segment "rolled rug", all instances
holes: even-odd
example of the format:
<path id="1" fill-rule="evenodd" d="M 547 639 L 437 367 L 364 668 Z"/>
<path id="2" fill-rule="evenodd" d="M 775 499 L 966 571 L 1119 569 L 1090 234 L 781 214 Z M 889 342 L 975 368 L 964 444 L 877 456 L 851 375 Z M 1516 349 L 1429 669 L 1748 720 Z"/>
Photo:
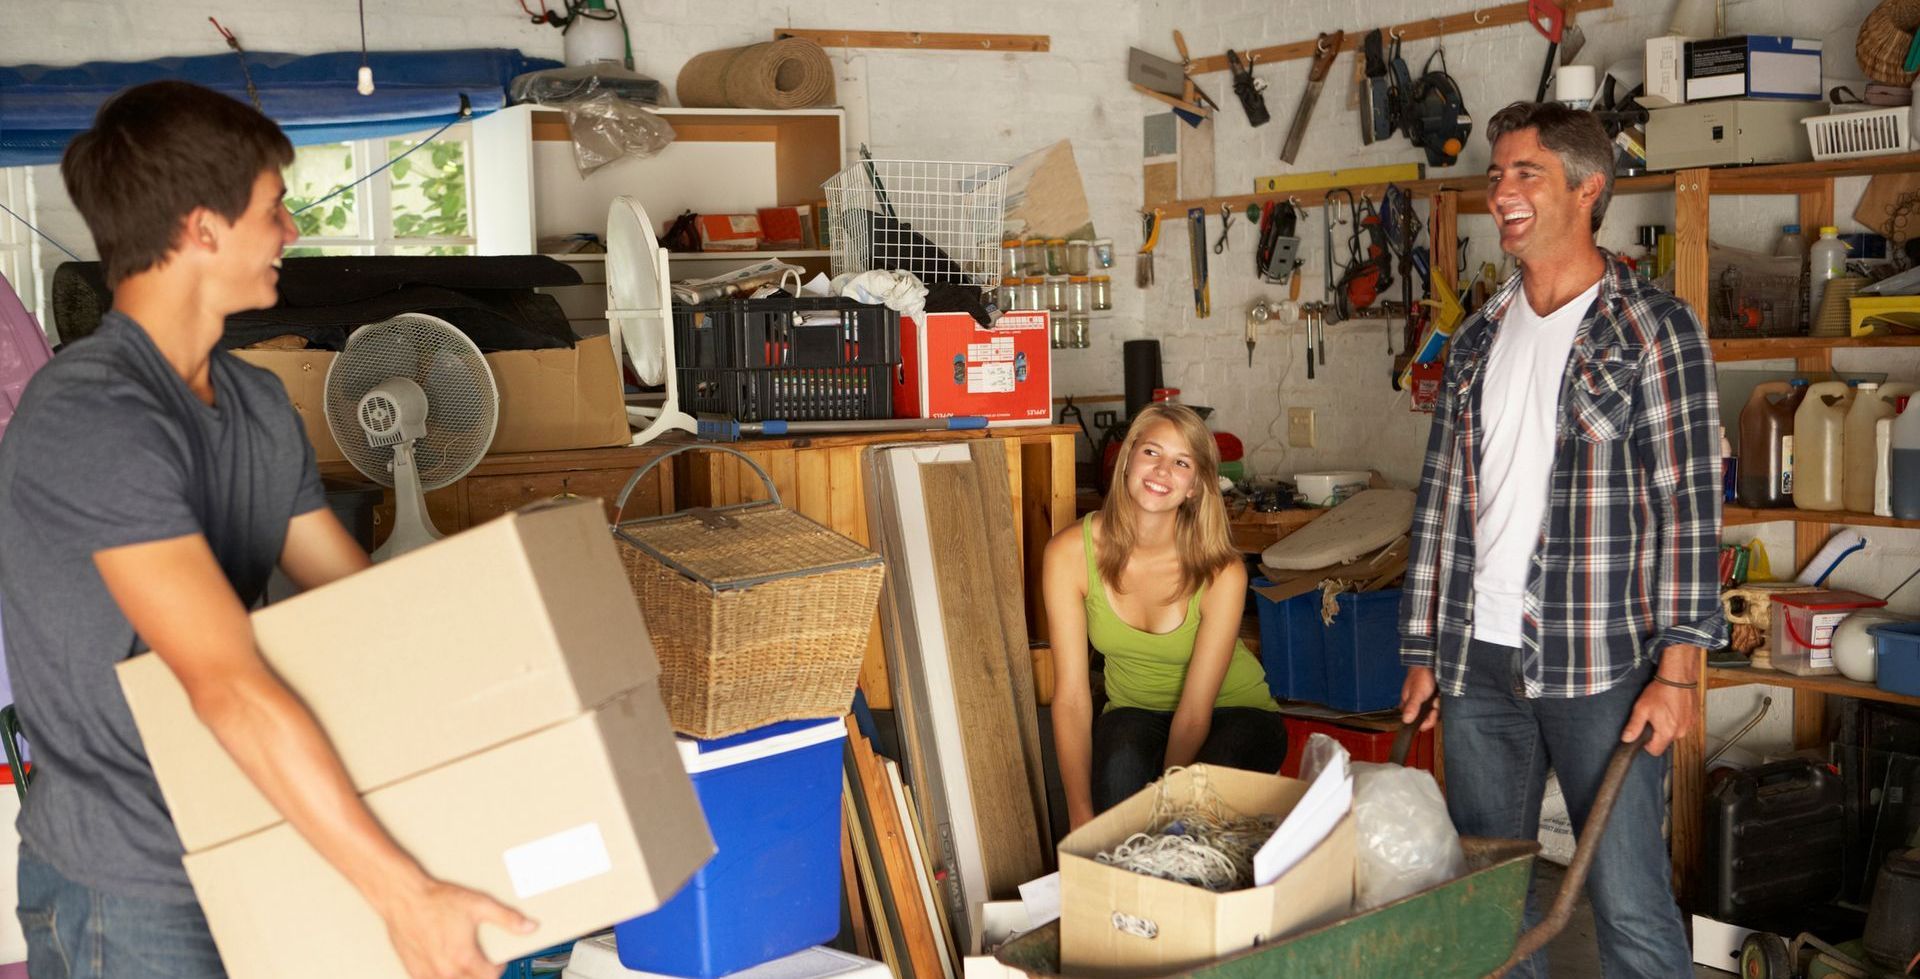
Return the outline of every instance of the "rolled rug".
<path id="1" fill-rule="evenodd" d="M 690 59 L 677 78 L 676 89 L 680 103 L 686 107 L 729 107 L 779 110 L 831 105 L 835 98 L 835 78 L 831 59 L 817 43 L 803 38 L 785 38 L 780 40 L 703 53 Z"/>

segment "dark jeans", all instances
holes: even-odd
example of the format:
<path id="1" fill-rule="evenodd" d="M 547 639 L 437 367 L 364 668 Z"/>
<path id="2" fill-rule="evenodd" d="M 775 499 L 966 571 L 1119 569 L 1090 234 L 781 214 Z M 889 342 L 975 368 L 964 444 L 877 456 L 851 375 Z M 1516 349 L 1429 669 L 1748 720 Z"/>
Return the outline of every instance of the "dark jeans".
<path id="1" fill-rule="evenodd" d="M 1557 773 L 1576 834 L 1581 835 L 1610 758 L 1634 704 L 1652 676 L 1654 664 L 1648 662 L 1606 693 L 1576 698 L 1526 698 L 1521 691 L 1517 649 L 1474 641 L 1469 644 L 1464 696 L 1445 696 L 1442 709 L 1448 806 L 1461 835 L 1536 840 L 1544 785 L 1549 765 Z M 1601 975 L 1614 978 L 1691 976 L 1692 966 L 1683 919 L 1671 893 L 1668 848 L 1661 831 L 1665 810 L 1663 784 L 1670 767 L 1669 755 L 1657 758 L 1641 753 L 1630 770 L 1595 855 L 1586 887 L 1595 913 Z M 1515 977 L 1546 977 L 1547 967 L 1544 951 L 1514 970 Z M 1529 926 L 1539 920 L 1538 901 L 1530 892 L 1526 918 Z"/>
<path id="2" fill-rule="evenodd" d="M 1092 799 L 1095 813 L 1107 810 L 1158 779 L 1162 773 L 1173 713 L 1116 707 L 1098 715 L 1093 726 L 1092 759 Z M 1275 774 L 1286 758 L 1286 732 L 1279 713 L 1255 708 L 1219 708 L 1214 710 L 1208 734 L 1195 759 L 1196 764 L 1207 764 Z"/>
<path id="3" fill-rule="evenodd" d="M 223 979 L 225 973 L 200 907 L 195 903 L 176 904 L 130 899 L 102 893 L 70 881 L 23 846 L 19 855 L 17 913 L 26 937 L 30 979 Z"/>

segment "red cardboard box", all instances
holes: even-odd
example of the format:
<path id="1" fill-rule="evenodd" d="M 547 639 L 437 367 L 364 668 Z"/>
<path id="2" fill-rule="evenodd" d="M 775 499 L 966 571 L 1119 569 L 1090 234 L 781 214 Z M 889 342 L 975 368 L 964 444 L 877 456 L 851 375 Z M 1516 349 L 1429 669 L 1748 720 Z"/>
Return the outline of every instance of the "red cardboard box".
<path id="1" fill-rule="evenodd" d="M 696 227 L 703 251 L 751 251 L 760 248 L 761 231 L 757 216 L 753 214 L 701 214 L 696 218 Z"/>
<path id="2" fill-rule="evenodd" d="M 1052 418 L 1050 316 L 1045 310 L 1004 313 L 991 328 L 983 328 L 967 313 L 930 313 L 919 319 L 902 317 L 902 369 L 896 372 L 893 399 L 895 417 L 914 418 L 981 416 L 995 426 L 1047 424 Z"/>

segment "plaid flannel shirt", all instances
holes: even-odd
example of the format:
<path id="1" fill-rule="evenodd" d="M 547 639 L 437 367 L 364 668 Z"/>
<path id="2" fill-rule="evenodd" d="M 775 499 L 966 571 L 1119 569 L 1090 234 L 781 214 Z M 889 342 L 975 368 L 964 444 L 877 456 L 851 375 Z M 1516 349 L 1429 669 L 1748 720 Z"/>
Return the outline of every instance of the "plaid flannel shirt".
<path id="1" fill-rule="evenodd" d="M 1717 563 L 1721 525 L 1718 393 L 1707 333 L 1689 306 L 1636 277 L 1623 261 L 1603 251 L 1606 264 L 1597 297 L 1578 328 L 1562 385 L 1547 512 L 1529 572 L 1522 617 L 1524 688 L 1528 697 L 1573 697 L 1601 693 L 1667 645 L 1723 646 L 1727 629 L 1718 602 Z M 1482 447 L 1479 406 L 1487 395 L 1482 380 L 1493 340 L 1510 303 L 1524 300 L 1517 274 L 1455 334 L 1434 416 L 1417 503 L 1401 610 L 1401 659 L 1405 665 L 1433 667 L 1440 691 L 1459 696 L 1465 689 L 1465 649 L 1473 621 L 1476 514 Z"/>

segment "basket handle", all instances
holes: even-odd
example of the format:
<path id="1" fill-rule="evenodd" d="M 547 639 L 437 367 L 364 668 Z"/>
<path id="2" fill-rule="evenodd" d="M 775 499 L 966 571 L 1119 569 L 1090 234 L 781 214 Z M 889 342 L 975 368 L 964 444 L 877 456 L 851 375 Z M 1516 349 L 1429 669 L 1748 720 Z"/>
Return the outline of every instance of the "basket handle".
<path id="1" fill-rule="evenodd" d="M 1791 613 L 1783 610 L 1783 617 L 1789 638 L 1806 648 L 1823 650 L 1831 648 L 1831 642 L 1818 644 L 1810 642 L 1800 634 L 1794 623 L 1794 619 Z"/>
<path id="2" fill-rule="evenodd" d="M 630 495 L 644 477 L 654 468 L 662 462 L 677 455 L 694 451 L 704 451 L 721 452 L 735 456 L 746 463 L 761 479 L 771 503 L 781 506 L 781 500 L 777 489 L 769 474 L 750 457 L 734 449 L 714 445 L 690 444 L 678 447 L 661 454 L 635 471 L 628 479 L 617 497 L 613 523 L 619 523 Z"/>

